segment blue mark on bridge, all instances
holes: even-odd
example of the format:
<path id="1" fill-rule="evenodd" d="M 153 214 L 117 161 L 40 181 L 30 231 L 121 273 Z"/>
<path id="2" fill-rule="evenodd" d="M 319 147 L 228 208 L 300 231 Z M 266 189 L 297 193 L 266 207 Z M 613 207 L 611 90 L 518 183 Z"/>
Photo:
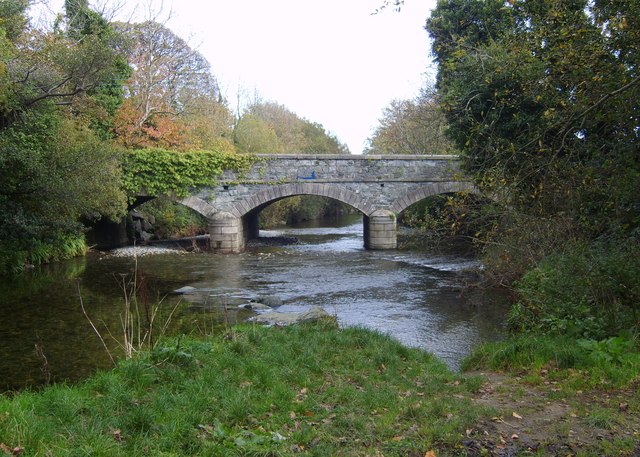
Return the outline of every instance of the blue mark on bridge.
<path id="1" fill-rule="evenodd" d="M 317 179 L 317 177 L 315 171 L 316 170 L 312 170 L 309 176 L 298 176 L 297 179 L 308 180 L 312 180 Z"/>

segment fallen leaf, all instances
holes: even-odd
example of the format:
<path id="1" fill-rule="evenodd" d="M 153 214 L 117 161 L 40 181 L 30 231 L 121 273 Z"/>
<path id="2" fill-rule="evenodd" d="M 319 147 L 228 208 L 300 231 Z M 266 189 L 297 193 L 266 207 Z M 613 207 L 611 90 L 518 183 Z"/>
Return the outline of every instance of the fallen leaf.
<path id="1" fill-rule="evenodd" d="M 435 451 L 431 450 L 425 453 L 424 457 L 436 457 Z"/>
<path id="2" fill-rule="evenodd" d="M 308 390 L 306 387 L 304 389 L 303 387 L 300 391 L 300 394 L 304 395 L 307 394 Z"/>
<path id="3" fill-rule="evenodd" d="M 403 438 L 403 436 L 399 435 L 397 435 L 392 438 L 392 441 L 401 441 Z"/>
<path id="4" fill-rule="evenodd" d="M 520 437 L 516 434 L 512 434 L 511 437 L 512 440 L 518 440 L 519 438 Z"/>
<path id="5" fill-rule="evenodd" d="M 296 413 L 293 411 L 291 411 L 289 415 L 290 419 L 292 419 L 292 420 L 296 418 Z"/>
<path id="6" fill-rule="evenodd" d="M 522 415 L 521 417 L 518 413 L 514 412 L 512 414 L 513 417 L 518 419 L 522 419 Z"/>

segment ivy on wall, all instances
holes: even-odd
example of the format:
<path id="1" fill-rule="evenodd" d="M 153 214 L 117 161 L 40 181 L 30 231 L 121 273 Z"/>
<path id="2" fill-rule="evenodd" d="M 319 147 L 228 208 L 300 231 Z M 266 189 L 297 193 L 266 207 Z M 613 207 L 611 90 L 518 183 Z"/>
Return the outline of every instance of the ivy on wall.
<path id="1" fill-rule="evenodd" d="M 162 149 L 127 150 L 123 156 L 123 188 L 130 197 L 138 195 L 173 195 L 177 197 L 185 197 L 189 194 L 190 190 L 198 187 L 215 185 L 218 177 L 226 170 L 232 170 L 241 173 L 248 171 L 257 159 L 254 155 L 223 152 L 203 151 L 196 151 L 179 153 Z"/>

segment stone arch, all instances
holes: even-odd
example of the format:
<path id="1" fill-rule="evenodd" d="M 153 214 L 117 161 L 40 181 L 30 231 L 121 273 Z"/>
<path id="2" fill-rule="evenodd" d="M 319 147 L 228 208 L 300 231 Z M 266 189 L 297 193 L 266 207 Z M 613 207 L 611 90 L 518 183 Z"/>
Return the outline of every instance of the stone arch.
<path id="1" fill-rule="evenodd" d="M 390 209 L 396 214 L 398 214 L 413 204 L 419 201 L 434 195 L 446 193 L 465 192 L 479 193 L 477 189 L 471 181 L 443 181 L 441 182 L 431 182 L 409 192 L 396 200 Z"/>
<path id="2" fill-rule="evenodd" d="M 270 203 L 285 198 L 298 195 L 311 195 L 322 196 L 334 199 L 349 205 L 366 215 L 372 210 L 371 205 L 357 193 L 330 183 L 296 183 L 294 184 L 275 185 L 267 189 L 264 189 L 249 197 L 236 203 L 229 213 L 239 218 L 243 217 L 258 208 L 265 206 Z"/>
<path id="3" fill-rule="evenodd" d="M 180 198 L 170 197 L 171 200 L 189 208 L 200 214 L 206 218 L 210 218 L 217 210 L 210 204 L 206 201 L 195 196 L 191 196 L 181 199 Z M 128 206 L 128 211 L 134 210 L 139 206 L 162 196 L 163 195 L 154 196 L 142 195 L 137 197 L 133 203 Z"/>
<path id="4" fill-rule="evenodd" d="M 203 216 L 208 219 L 212 217 L 217 211 L 213 206 L 204 200 L 200 198 L 194 196 L 190 196 L 180 200 L 175 201 L 179 203 L 194 210 Z"/>

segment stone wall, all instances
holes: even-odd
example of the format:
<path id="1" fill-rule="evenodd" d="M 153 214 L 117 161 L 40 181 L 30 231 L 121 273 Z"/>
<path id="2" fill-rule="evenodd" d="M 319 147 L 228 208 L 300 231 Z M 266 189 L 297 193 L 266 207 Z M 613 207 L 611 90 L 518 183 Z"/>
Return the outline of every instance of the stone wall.
<path id="1" fill-rule="evenodd" d="M 404 182 L 432 180 L 451 180 L 460 174 L 459 164 L 456 156 L 376 155 L 335 155 L 281 154 L 279 155 L 257 155 L 258 161 L 249 172 L 240 174 L 230 171 L 225 172 L 219 181 L 224 184 L 240 182 L 271 183 L 288 183 L 303 180 L 312 180 L 320 182 L 366 182 L 395 181 Z"/>

